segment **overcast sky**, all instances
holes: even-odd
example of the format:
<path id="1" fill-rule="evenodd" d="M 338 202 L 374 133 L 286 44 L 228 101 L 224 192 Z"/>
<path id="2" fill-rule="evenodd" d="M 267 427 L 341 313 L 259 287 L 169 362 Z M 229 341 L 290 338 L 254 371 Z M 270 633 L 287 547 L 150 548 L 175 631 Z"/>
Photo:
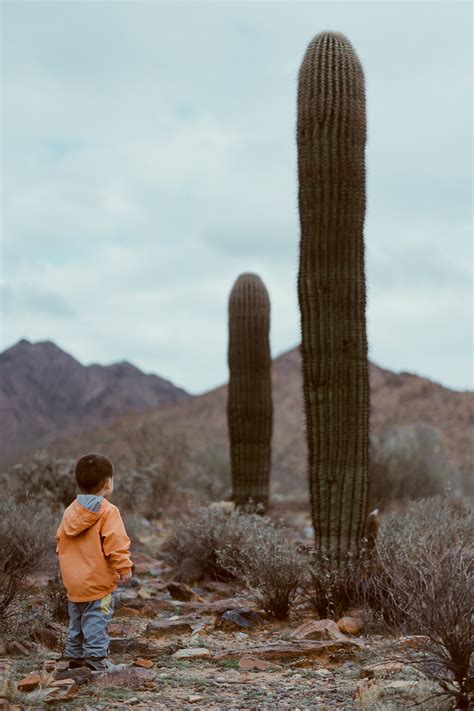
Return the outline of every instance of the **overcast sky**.
<path id="1" fill-rule="evenodd" d="M 372 362 L 392 370 L 414 372 L 456 389 L 472 388 L 471 129 L 471 4 L 467 2 L 328 3 L 270 2 L 3 2 L 3 44 L 2 166 L 4 189 L 2 209 L 2 349 L 22 338 L 53 341 L 85 364 L 129 360 L 145 371 L 157 373 L 196 394 L 227 380 L 227 299 L 234 280 L 243 271 L 258 272 L 268 287 L 272 305 L 271 348 L 274 356 L 298 344 L 300 329 L 296 287 L 299 228 L 298 224 L 295 127 L 297 72 L 311 36 L 325 29 L 345 32 L 359 54 L 366 76 L 368 118 L 366 243 L 369 355 Z"/>

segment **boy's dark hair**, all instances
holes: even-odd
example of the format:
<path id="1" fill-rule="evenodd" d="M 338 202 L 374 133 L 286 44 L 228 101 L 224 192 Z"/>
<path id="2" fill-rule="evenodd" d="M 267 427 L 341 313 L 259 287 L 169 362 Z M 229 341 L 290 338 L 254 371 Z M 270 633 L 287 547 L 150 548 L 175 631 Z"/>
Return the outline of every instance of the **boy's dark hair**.
<path id="1" fill-rule="evenodd" d="M 96 453 L 90 453 L 81 457 L 77 462 L 75 468 L 76 481 L 82 492 L 93 494 L 100 490 L 107 478 L 112 478 L 114 473 L 113 464 L 106 456 Z"/>

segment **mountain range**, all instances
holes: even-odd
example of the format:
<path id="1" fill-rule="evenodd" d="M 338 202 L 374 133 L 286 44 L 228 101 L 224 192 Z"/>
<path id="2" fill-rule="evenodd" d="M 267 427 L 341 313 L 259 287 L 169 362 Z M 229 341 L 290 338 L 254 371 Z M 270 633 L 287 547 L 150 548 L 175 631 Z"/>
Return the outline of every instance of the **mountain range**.
<path id="1" fill-rule="evenodd" d="M 159 455 L 160 439 L 158 432 L 182 438 L 191 452 L 210 460 L 226 460 L 228 456 L 226 413 L 227 386 L 223 385 L 199 396 L 192 396 L 163 378 L 145 374 L 127 362 L 104 366 L 96 365 L 84 366 L 50 341 L 33 344 L 23 340 L 0 355 L 0 411 L 4 424 L 1 442 L 4 462 L 41 445 L 58 456 L 77 457 L 87 451 L 102 451 L 117 459 L 120 469 L 136 464 L 137 456 L 152 458 Z M 466 481 L 472 476 L 473 461 L 474 392 L 455 391 L 412 373 L 396 373 L 370 363 L 370 428 L 372 433 L 385 426 L 424 422 L 438 431 L 453 463 L 458 467 Z M 306 454 L 300 349 L 293 349 L 272 360 L 272 371 L 274 411 L 274 431 L 272 449 L 274 491 L 284 494 L 305 487 Z"/>
<path id="2" fill-rule="evenodd" d="M 85 366 L 51 341 L 33 343 L 23 339 L 0 354 L 0 415 L 2 423 L 0 437 L 0 459 L 2 463 L 10 462 L 35 446 L 42 446 L 56 437 L 71 431 L 107 422 L 124 413 L 142 412 L 156 408 L 166 403 L 178 401 L 189 397 L 187 393 L 170 382 L 153 374 L 146 374 L 131 364 L 125 361 L 106 366 L 96 364 Z"/>

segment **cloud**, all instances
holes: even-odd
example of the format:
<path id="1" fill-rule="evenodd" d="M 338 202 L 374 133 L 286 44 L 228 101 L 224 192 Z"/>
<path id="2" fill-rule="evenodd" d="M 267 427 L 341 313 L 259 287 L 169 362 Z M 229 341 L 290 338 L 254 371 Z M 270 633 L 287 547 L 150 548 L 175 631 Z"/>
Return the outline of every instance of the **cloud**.
<path id="1" fill-rule="evenodd" d="M 470 125 L 470 8 L 464 3 L 40 3 L 8 3 L 4 8 L 3 235 L 3 281 L 10 286 L 25 285 L 40 299 L 20 297 L 16 316 L 4 309 L 5 346 L 22 337 L 54 340 L 85 362 L 126 360 L 170 378 L 196 392 L 226 380 L 227 298 L 235 278 L 243 271 L 257 271 L 265 281 L 272 300 L 272 348 L 276 354 L 298 343 L 300 329 L 296 293 L 299 228 L 297 199 L 295 122 L 298 67 L 310 37 L 324 28 L 346 32 L 359 53 L 366 73 L 368 115 L 366 240 L 371 354 L 380 364 L 395 370 L 424 368 L 426 374 L 451 386 L 468 387 L 471 351 L 460 333 L 470 333 Z M 54 295 L 63 300 L 64 316 L 54 315 Z"/>

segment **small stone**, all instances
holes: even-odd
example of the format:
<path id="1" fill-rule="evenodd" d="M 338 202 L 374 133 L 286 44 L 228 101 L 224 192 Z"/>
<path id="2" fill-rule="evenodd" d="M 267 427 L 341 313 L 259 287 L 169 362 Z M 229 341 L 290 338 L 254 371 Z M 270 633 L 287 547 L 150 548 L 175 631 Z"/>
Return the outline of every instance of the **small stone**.
<path id="1" fill-rule="evenodd" d="M 173 658 L 178 659 L 188 660 L 203 658 L 211 658 L 212 656 L 210 650 L 204 647 L 195 647 L 193 648 L 187 648 L 181 649 L 176 652 L 172 655 Z"/>
<path id="2" fill-rule="evenodd" d="M 152 668 L 154 666 L 154 662 L 152 660 L 143 658 L 140 657 L 134 661 L 134 665 L 140 667 L 148 669 Z"/>
<path id="3" fill-rule="evenodd" d="M 32 672 L 27 676 L 22 679 L 18 682 L 17 687 L 20 691 L 27 692 L 32 691 L 40 685 L 41 681 L 41 677 L 39 672 Z"/>
<path id="4" fill-rule="evenodd" d="M 319 676 L 324 678 L 331 675 L 331 671 L 327 669 L 323 668 L 319 669 L 316 669 L 314 673 Z"/>
<path id="5" fill-rule="evenodd" d="M 325 619 L 323 620 L 317 620 L 304 623 L 291 633 L 291 638 L 296 639 L 338 640 L 346 639 L 340 631 L 336 623 L 333 620 Z"/>
<path id="6" fill-rule="evenodd" d="M 15 640 L 8 644 L 7 650 L 9 654 L 13 656 L 17 655 L 28 656 L 30 655 L 30 650 L 23 644 Z"/>
<path id="7" fill-rule="evenodd" d="M 361 631 L 363 625 L 361 620 L 353 617 L 345 616 L 338 620 L 337 625 L 340 632 L 345 634 L 356 635 Z"/>
<path id="8" fill-rule="evenodd" d="M 188 701 L 191 703 L 195 703 L 200 701 L 204 698 L 202 695 L 198 694 L 193 694 L 188 697 Z"/>
<path id="9" fill-rule="evenodd" d="M 126 607 L 121 607 L 117 612 L 117 616 L 122 617 L 139 617 L 140 615 L 140 611 L 132 608 L 130 607 L 124 606 Z"/>
<path id="10" fill-rule="evenodd" d="M 78 687 L 76 680 L 70 677 L 69 678 L 57 680 L 52 682 L 49 686 L 54 687 L 74 686 Z"/>
<path id="11" fill-rule="evenodd" d="M 204 602 L 204 599 L 196 593 L 193 590 L 190 586 L 185 583 L 177 582 L 173 581 L 167 584 L 167 588 L 170 594 L 173 599 L 186 602 L 193 601 L 200 602 Z"/>
<path id="12" fill-rule="evenodd" d="M 239 667 L 246 671 L 256 670 L 261 671 L 268 671 L 276 666 L 270 663 L 263 660 L 257 659 L 250 657 L 242 657 L 239 661 Z"/>
<path id="13" fill-rule="evenodd" d="M 188 622 L 182 621 L 178 619 L 176 620 L 162 620 L 148 624 L 145 633 L 147 635 L 156 638 L 163 638 L 172 635 L 191 634 L 193 630 L 191 624 Z"/>
<path id="14" fill-rule="evenodd" d="M 245 628 L 249 629 L 264 623 L 265 621 L 263 617 L 257 612 L 249 608 L 245 608 L 241 609 L 234 609 L 224 612 L 221 616 L 220 620 L 218 620 L 216 626 L 220 626 L 226 629 L 232 630 L 234 629 Z"/>
<path id="15" fill-rule="evenodd" d="M 123 624 L 119 623 L 110 623 L 108 627 L 108 634 L 111 636 L 123 636 L 126 634 L 127 630 L 126 628 Z"/>
<path id="16" fill-rule="evenodd" d="M 56 680 L 72 679 L 80 685 L 84 685 L 90 682 L 92 678 L 92 672 L 89 668 L 85 667 L 80 667 L 80 668 L 71 670 L 67 669 L 62 671 L 58 671 L 56 675 Z"/>
<path id="17" fill-rule="evenodd" d="M 110 639 L 110 644 L 109 649 L 111 654 L 122 654 L 126 653 L 131 654 L 136 654 L 140 656 L 152 656 L 155 652 L 154 646 L 138 637 L 114 637 Z"/>

